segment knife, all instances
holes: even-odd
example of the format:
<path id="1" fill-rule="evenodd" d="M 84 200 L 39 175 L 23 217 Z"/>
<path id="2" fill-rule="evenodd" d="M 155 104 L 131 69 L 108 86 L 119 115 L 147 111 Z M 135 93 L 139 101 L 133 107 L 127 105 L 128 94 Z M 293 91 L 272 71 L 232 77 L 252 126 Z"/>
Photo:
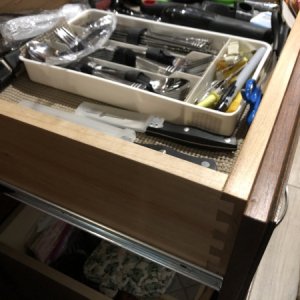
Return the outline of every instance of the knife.
<path id="1" fill-rule="evenodd" d="M 203 148 L 211 149 L 215 150 L 232 151 L 237 149 L 237 141 L 235 137 L 226 137 L 219 135 L 213 134 L 195 127 L 192 127 L 184 125 L 175 124 L 166 121 L 160 117 L 148 115 L 100 104 L 86 102 L 82 102 L 76 109 L 75 114 L 103 122 L 123 128 L 129 128 L 139 132 L 142 132 L 152 136 L 162 137 L 184 145 Z"/>
<path id="2" fill-rule="evenodd" d="M 163 145 L 153 144 L 139 144 L 139 145 L 164 153 L 187 161 L 209 168 L 213 170 L 217 170 L 217 166 L 215 160 L 207 158 L 197 157 L 191 156 L 175 150 L 169 147 Z"/>

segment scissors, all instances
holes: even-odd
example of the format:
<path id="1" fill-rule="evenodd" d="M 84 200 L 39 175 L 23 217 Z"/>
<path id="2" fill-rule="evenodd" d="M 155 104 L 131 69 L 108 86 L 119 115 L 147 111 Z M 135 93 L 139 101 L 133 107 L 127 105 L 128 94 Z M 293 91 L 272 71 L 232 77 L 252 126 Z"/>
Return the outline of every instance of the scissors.
<path id="1" fill-rule="evenodd" d="M 257 83 L 255 79 L 248 79 L 246 82 L 244 89 L 243 88 L 241 92 L 244 100 L 250 105 L 250 109 L 247 116 L 247 124 L 250 126 L 255 116 L 261 101 L 262 97 L 262 92 L 261 88 L 257 85 Z"/>

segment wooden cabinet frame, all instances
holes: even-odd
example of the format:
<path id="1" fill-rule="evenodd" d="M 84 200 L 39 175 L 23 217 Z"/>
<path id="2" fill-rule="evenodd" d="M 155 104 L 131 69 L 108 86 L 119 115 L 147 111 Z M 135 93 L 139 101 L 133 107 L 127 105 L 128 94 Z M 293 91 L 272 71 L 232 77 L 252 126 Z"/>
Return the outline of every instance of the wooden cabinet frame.
<path id="1" fill-rule="evenodd" d="M 299 55 L 300 25 L 300 17 L 298 17 L 284 48 L 273 74 L 254 122 L 249 130 L 237 160 L 231 173 L 227 174 L 210 170 L 173 157 L 165 157 L 160 153 L 104 135 L 91 129 L 85 128 L 0 100 L 0 181 L 16 187 L 86 219 L 100 226 L 104 226 L 178 259 L 223 276 L 224 280 L 219 299 L 243 299 L 275 223 L 278 209 L 281 205 L 278 200 L 282 192 L 285 182 L 298 133 L 300 95 L 297 86 L 300 69 Z"/>

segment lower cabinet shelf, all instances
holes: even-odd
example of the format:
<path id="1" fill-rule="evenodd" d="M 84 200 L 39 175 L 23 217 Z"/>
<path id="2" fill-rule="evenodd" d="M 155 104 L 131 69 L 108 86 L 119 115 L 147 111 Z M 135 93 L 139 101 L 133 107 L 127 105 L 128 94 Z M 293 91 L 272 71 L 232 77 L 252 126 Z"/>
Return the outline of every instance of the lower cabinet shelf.
<path id="1" fill-rule="evenodd" d="M 20 190 L 13 186 L 6 185 L 8 188 L 13 190 L 13 192 L 9 193 L 9 197 L 13 198 L 18 201 L 36 208 L 45 212 L 55 217 L 63 220 L 81 229 L 108 241 L 127 250 L 157 263 L 204 284 L 209 287 L 213 288 L 215 290 L 220 290 L 223 278 L 219 275 L 193 265 L 163 252 L 141 242 L 133 239 L 123 234 L 121 234 L 104 226 L 101 226 L 83 217 L 47 201 Z"/>
<path id="2" fill-rule="evenodd" d="M 40 263 L 34 259 L 19 252 L 1 243 L 0 246 L 0 261 L 3 273 L 1 277 L 6 277 L 2 279 L 6 286 L 6 291 L 1 291 L 2 295 L 7 295 L 6 299 L 64 299 L 83 300 L 87 299 L 96 300 L 109 298 L 77 281 Z"/>
<path id="3" fill-rule="evenodd" d="M 85 299 L 111 299 L 110 297 L 83 283 L 66 275 L 50 266 L 28 255 L 28 241 L 37 225 L 39 220 L 48 216 L 47 214 L 30 206 L 25 206 L 21 204 L 15 210 L 5 221 L 0 228 L 0 263 L 2 267 L 0 274 L 0 280 L 6 287 L 3 293 L 9 295 L 8 299 L 66 299 L 78 300 Z M 166 293 L 156 298 L 161 300 L 165 299 L 172 300 L 209 300 L 213 295 L 214 291 L 210 288 L 176 273 Z M 123 293 L 118 294 L 114 299 L 123 299 Z M 136 299 L 138 298 L 125 294 L 128 299 Z"/>

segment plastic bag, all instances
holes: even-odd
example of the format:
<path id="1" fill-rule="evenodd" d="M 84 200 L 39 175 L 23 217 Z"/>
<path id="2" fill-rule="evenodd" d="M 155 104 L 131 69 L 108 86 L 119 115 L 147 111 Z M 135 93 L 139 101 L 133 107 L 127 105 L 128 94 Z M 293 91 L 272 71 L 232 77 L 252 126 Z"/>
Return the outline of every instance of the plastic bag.
<path id="1" fill-rule="evenodd" d="M 30 39 L 41 34 L 50 30 L 59 22 L 63 19 L 69 20 L 73 18 L 85 10 L 89 8 L 87 5 L 81 4 L 66 4 L 61 8 L 57 10 L 49 11 L 45 11 L 39 14 L 25 16 L 14 18 L 2 24 L 0 31 L 4 40 L 6 45 L 13 47 L 16 43 L 20 43 L 22 41 Z"/>
<path id="2" fill-rule="evenodd" d="M 64 51 L 61 51 L 61 54 L 56 54 L 52 56 L 47 56 L 44 61 L 49 64 L 56 65 L 62 65 L 71 63 L 71 62 L 79 60 L 84 57 L 90 54 L 103 47 L 110 37 L 113 31 L 115 30 L 117 22 L 117 16 L 113 15 L 107 15 L 85 26 L 79 26 L 82 28 L 77 28 L 76 32 L 80 32 L 80 34 L 71 32 L 78 40 L 81 46 L 79 49 L 69 49 L 66 52 L 66 47 L 68 43 L 61 43 L 64 47 Z M 49 40 L 48 41 L 48 45 L 53 48 L 57 49 L 59 43 Z M 54 51 L 54 53 L 59 53 L 59 51 Z M 30 42 L 27 44 L 30 45 Z"/>

